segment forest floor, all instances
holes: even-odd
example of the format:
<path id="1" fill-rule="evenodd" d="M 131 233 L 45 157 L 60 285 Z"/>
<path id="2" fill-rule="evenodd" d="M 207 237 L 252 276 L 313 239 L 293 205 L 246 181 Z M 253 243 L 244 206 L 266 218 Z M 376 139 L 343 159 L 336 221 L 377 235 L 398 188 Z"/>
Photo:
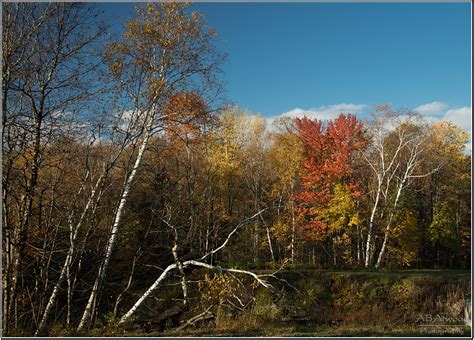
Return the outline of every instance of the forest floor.
<path id="1" fill-rule="evenodd" d="M 141 328 L 139 323 L 126 328 L 106 327 L 97 330 L 96 336 L 139 336 L 148 337 L 165 336 L 182 337 L 243 336 L 247 337 L 278 336 L 307 337 L 326 336 L 471 336 L 471 328 L 464 325 L 464 298 L 470 295 L 470 280 L 471 272 L 467 270 L 411 270 L 377 271 L 316 270 L 309 268 L 279 270 L 278 275 L 299 291 L 289 289 L 283 298 L 277 298 L 266 290 L 261 288 L 255 292 L 256 299 L 253 306 L 240 315 L 222 316 L 218 312 L 213 320 L 180 330 L 176 326 L 155 328 Z M 273 270 L 257 270 L 258 274 L 271 273 Z"/>

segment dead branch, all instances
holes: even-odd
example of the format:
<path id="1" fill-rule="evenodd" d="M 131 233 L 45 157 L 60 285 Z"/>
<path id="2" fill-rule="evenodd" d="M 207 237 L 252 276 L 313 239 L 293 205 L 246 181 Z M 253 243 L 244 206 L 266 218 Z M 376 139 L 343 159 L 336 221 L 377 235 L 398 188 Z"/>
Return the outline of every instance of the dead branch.
<path id="1" fill-rule="evenodd" d="M 178 331 L 182 330 L 187 327 L 190 326 L 194 326 L 197 322 L 207 320 L 215 317 L 214 313 L 210 311 L 214 306 L 215 305 L 208 307 L 205 311 L 191 318 L 184 322 L 184 324 L 177 328 Z"/>

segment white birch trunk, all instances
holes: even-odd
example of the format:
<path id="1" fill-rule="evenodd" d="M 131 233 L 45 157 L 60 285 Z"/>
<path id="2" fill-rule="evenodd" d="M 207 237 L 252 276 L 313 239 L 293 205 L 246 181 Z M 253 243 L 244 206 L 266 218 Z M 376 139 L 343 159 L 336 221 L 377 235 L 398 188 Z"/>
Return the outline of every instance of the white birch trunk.
<path id="1" fill-rule="evenodd" d="M 186 305 L 188 300 L 188 291 L 186 278 L 184 270 L 183 265 L 179 259 L 177 250 L 178 246 L 179 245 L 175 244 L 172 249 L 173 256 L 175 260 L 176 265 L 180 273 L 181 277 L 181 284 L 183 295 L 183 304 Z"/>
<path id="2" fill-rule="evenodd" d="M 125 322 L 129 317 L 133 315 L 138 308 L 149 295 L 160 286 L 160 285 L 167 277 L 170 272 L 171 271 L 177 267 L 177 265 L 175 264 L 171 264 L 166 268 L 158 278 L 148 289 L 137 301 L 127 313 L 123 315 L 119 322 L 119 324 L 121 324 Z"/>
<path id="3" fill-rule="evenodd" d="M 209 269 L 227 272 L 240 273 L 250 275 L 256 279 L 261 285 L 267 288 L 271 287 L 271 285 L 262 280 L 259 276 L 251 272 L 235 269 L 228 269 L 201 262 L 203 260 L 210 256 L 212 262 L 212 256 L 225 247 L 234 233 L 242 226 L 250 222 L 254 218 L 261 214 L 265 210 L 265 208 L 252 216 L 240 222 L 228 235 L 225 241 L 218 247 L 207 253 L 197 260 L 188 260 L 184 262 L 181 262 L 182 268 L 192 265 L 208 268 Z M 121 324 L 127 321 L 135 312 L 149 295 L 159 287 L 168 276 L 172 270 L 177 269 L 179 264 L 175 263 L 169 265 L 161 274 L 158 278 L 142 296 L 137 301 L 126 314 L 123 315 L 119 322 Z M 264 275 L 268 277 L 272 275 Z"/>
<path id="4" fill-rule="evenodd" d="M 273 265 L 275 263 L 275 259 L 274 255 L 273 248 L 271 240 L 270 230 L 269 230 L 268 226 L 266 226 L 266 230 L 267 238 L 269 244 L 269 248 L 271 256 L 272 261 Z"/>
<path id="5" fill-rule="evenodd" d="M 372 210 L 369 223 L 369 229 L 367 235 L 366 247 L 365 262 L 365 267 L 369 267 L 371 260 L 370 248 L 371 250 L 371 240 L 372 236 L 374 219 L 380 198 L 380 197 L 382 181 L 379 177 L 378 182 L 378 187 L 377 189 L 375 201 Z"/>
<path id="6" fill-rule="evenodd" d="M 177 268 L 177 264 L 171 264 L 166 268 L 158 278 L 150 287 L 137 301 L 127 313 L 123 315 L 118 324 L 122 324 L 128 320 L 135 312 L 141 305 L 146 298 L 157 289 L 168 276 L 171 271 Z M 244 274 L 252 276 L 257 282 L 266 288 L 271 288 L 272 286 L 268 283 L 261 279 L 259 276 L 252 272 L 248 271 L 230 268 L 223 268 L 218 266 L 214 266 L 209 264 L 194 260 L 189 260 L 182 263 L 183 267 L 191 266 L 195 266 L 207 268 L 213 270 L 220 272 L 227 272 Z M 270 274 L 265 276 L 271 276 Z"/>
<path id="7" fill-rule="evenodd" d="M 291 204 L 291 213 L 292 225 L 291 244 L 291 263 L 294 264 L 295 262 L 295 235 L 296 237 L 295 228 L 295 224 L 296 226 L 295 219 L 294 206 L 294 202 L 292 199 Z"/>
<path id="8" fill-rule="evenodd" d="M 125 184 L 115 216 L 114 221 L 109 238 L 107 243 L 105 257 L 100 267 L 92 290 L 84 311 L 80 322 L 77 328 L 77 331 L 81 331 L 88 327 L 91 317 L 93 308 L 95 304 L 99 288 L 103 282 L 106 276 L 106 273 L 116 241 L 124 208 L 127 202 L 132 183 L 139 167 L 148 143 L 149 138 L 151 134 L 151 128 L 152 120 L 150 120 L 146 127 L 144 138 L 139 150 L 132 170 Z"/>
<path id="9" fill-rule="evenodd" d="M 93 201 L 98 188 L 105 174 L 103 173 L 97 181 L 85 206 L 77 224 L 76 225 L 70 244 L 66 258 L 59 277 L 54 287 L 47 304 L 42 316 L 41 320 L 33 336 L 38 336 L 40 331 L 45 327 L 49 314 L 52 308 L 56 301 L 59 290 L 62 283 L 66 277 L 72 263 L 72 258 L 74 253 L 74 249 L 75 241 L 77 240 L 78 232 L 87 213 Z"/>
<path id="10" fill-rule="evenodd" d="M 386 248 L 386 245 L 388 238 L 389 231 L 393 222 L 393 218 L 395 214 L 400 195 L 405 183 L 407 175 L 407 173 L 405 173 L 405 175 L 403 179 L 400 183 L 397 193 L 395 201 L 390 214 L 389 220 L 386 226 L 385 231 L 384 239 L 375 267 L 377 270 L 379 267 Z"/>

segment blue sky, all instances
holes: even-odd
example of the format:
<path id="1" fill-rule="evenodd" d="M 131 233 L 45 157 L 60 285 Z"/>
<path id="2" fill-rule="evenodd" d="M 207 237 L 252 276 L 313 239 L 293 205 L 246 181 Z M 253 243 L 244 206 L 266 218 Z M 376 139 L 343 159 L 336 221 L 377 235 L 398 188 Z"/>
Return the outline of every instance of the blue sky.
<path id="1" fill-rule="evenodd" d="M 230 55 L 224 67 L 224 78 L 226 85 L 226 98 L 240 107 L 272 118 L 282 114 L 330 117 L 340 111 L 350 111 L 361 115 L 377 103 L 391 103 L 395 107 L 409 107 L 436 118 L 452 117 L 467 130 L 471 130 L 471 62 L 470 3 L 464 3 L 220 3 L 199 3 L 194 6 L 206 15 L 209 24 L 219 32 L 219 48 Z M 133 4 L 109 4 L 100 4 L 106 11 L 106 19 L 117 28 L 119 22 L 133 14 Z"/>

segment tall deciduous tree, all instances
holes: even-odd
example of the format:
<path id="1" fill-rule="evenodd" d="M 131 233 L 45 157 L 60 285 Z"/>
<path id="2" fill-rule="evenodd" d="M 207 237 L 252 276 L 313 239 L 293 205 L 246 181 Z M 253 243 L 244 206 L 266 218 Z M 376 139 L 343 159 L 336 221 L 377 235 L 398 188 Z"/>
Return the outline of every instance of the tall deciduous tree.
<path id="1" fill-rule="evenodd" d="M 299 183 L 299 176 L 303 161 L 303 145 L 300 139 L 296 133 L 296 128 L 293 121 L 288 117 L 283 117 L 273 123 L 275 130 L 271 133 L 272 141 L 269 150 L 269 156 L 272 163 L 276 180 L 274 181 L 271 195 L 274 199 L 276 207 L 276 213 L 275 222 L 272 230 L 279 240 L 287 242 L 285 235 L 289 235 L 289 242 L 290 260 L 293 265 L 296 261 L 297 235 L 296 229 L 295 202 L 295 195 L 298 189 Z"/>
<path id="2" fill-rule="evenodd" d="M 339 189 L 354 197 L 360 195 L 359 187 L 352 175 L 355 154 L 364 147 L 366 143 L 362 124 L 352 114 L 342 115 L 324 125 L 323 121 L 305 118 L 301 119 L 296 119 L 295 123 L 305 148 L 305 156 L 302 174 L 302 190 L 298 195 L 300 204 L 298 208 L 299 218 L 306 227 L 307 231 L 316 239 L 325 239 L 332 236 L 334 224 L 324 218 L 325 211 L 337 194 L 336 189 L 339 184 Z"/>
<path id="3" fill-rule="evenodd" d="M 78 327 L 81 330 L 88 328 L 96 308 L 97 298 L 104 280 L 120 228 L 125 206 L 136 175 L 152 134 L 163 127 L 164 121 L 172 119 L 176 122 L 185 117 L 176 117 L 175 112 L 165 115 L 165 106 L 176 93 L 194 89 L 197 93 L 207 93 L 214 84 L 214 76 L 221 59 L 213 44 L 215 32 L 206 25 L 202 16 L 197 12 L 186 12 L 188 5 L 179 3 L 149 3 L 143 6 L 137 6 L 138 19 L 129 21 L 123 39 L 111 44 L 107 53 L 111 72 L 118 86 L 117 90 L 118 100 L 125 103 L 129 108 L 130 115 L 129 120 L 134 122 L 135 139 L 134 143 L 137 148 L 135 159 L 126 176 L 106 247 L 104 257 L 99 267 L 98 273 Z"/>

